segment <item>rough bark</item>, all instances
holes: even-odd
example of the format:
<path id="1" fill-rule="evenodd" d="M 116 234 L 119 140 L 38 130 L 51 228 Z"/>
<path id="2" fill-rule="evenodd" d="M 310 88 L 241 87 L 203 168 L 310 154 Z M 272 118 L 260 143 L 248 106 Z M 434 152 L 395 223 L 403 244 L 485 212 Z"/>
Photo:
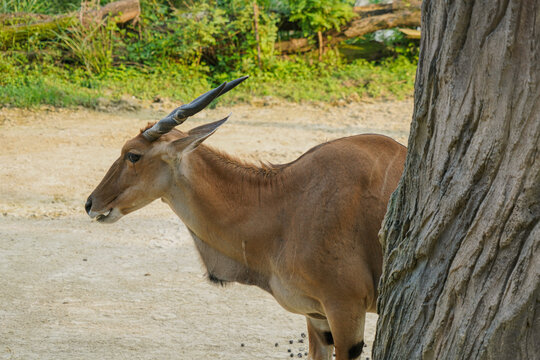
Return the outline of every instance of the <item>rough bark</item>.
<path id="1" fill-rule="evenodd" d="M 409 150 L 403 177 L 390 202 L 380 235 L 385 252 L 378 304 L 379 318 L 373 353 L 375 359 L 537 359 L 540 353 L 540 151 L 540 3 L 535 0 L 477 0 L 473 1 L 425 1 L 422 7 L 422 40 L 415 90 L 415 107 L 409 142 Z"/>
<path id="2" fill-rule="evenodd" d="M 18 14 L 20 17 L 5 15 L 0 17 L 0 21 L 4 23 L 9 22 L 17 22 L 16 24 L 8 26 L 2 26 L 0 29 L 0 38 L 1 44 L 9 44 L 27 40 L 29 36 L 35 35 L 42 39 L 54 38 L 58 29 L 67 28 L 79 21 L 85 24 L 92 21 L 101 21 L 109 16 L 117 23 L 123 23 L 137 19 L 140 14 L 140 5 L 139 0 L 121 0 L 110 3 L 98 9 L 87 11 L 82 10 L 68 14 L 56 16 L 50 16 L 38 14 Z"/>
<path id="3" fill-rule="evenodd" d="M 327 38 L 326 45 L 333 45 L 350 38 L 361 36 L 378 30 L 382 30 L 397 27 L 415 27 L 420 26 L 420 7 L 421 1 L 415 0 L 408 1 L 403 0 L 396 1 L 392 4 L 376 4 L 359 7 L 355 7 L 356 17 L 338 32 L 333 30 L 325 33 L 324 36 Z M 275 43 L 275 49 L 283 53 L 293 53 L 309 51 L 314 49 L 314 44 L 307 38 L 299 38 Z"/>

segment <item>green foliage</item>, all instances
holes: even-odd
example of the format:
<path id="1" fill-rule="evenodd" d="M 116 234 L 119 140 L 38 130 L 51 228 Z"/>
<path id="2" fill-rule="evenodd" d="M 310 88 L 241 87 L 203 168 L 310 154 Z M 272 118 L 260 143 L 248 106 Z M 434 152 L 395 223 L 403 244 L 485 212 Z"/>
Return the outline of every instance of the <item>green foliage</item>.
<path id="1" fill-rule="evenodd" d="M 40 0 L 0 0 L 0 13 L 47 13 L 50 9 L 50 3 Z"/>
<path id="2" fill-rule="evenodd" d="M 406 57 L 411 61 L 417 63 L 419 51 L 419 41 L 415 40 L 407 39 L 403 33 L 396 28 L 373 33 L 345 41 L 340 47 L 344 53 L 357 51 L 357 53 L 365 49 L 375 49 L 375 51 L 371 51 L 363 56 L 369 59 L 371 55 L 375 59 L 383 57 L 391 57 L 402 56 Z"/>
<path id="3" fill-rule="evenodd" d="M 28 63 L 20 62 L 13 58 L 7 58 L 4 56 L 0 56 L 0 105 L 8 105 L 18 107 L 30 107 L 43 104 L 65 107 L 80 105 L 88 107 L 95 106 L 97 97 L 79 86 L 63 78 L 54 67 L 48 66 L 36 66 Z"/>
<path id="4" fill-rule="evenodd" d="M 63 70 L 51 65 L 47 66 L 17 63 L 0 58 L 0 105 L 8 105 L 21 107 L 31 107 L 43 104 L 58 106 L 77 106 L 96 107 L 100 98 L 115 100 L 127 94 L 132 95 L 141 100 L 150 101 L 157 96 L 175 101 L 186 102 L 220 83 L 245 74 L 240 71 L 219 74 L 202 71 L 200 66 L 176 64 L 164 64 L 158 68 L 113 67 L 103 74 L 89 76 L 84 69 Z M 297 102 L 307 101 L 336 102 L 358 101 L 364 98 L 403 98 L 412 94 L 416 64 L 405 57 L 389 58 L 380 63 L 372 62 L 360 59 L 348 64 L 342 62 L 334 52 L 328 52 L 323 62 L 314 61 L 311 57 L 296 57 L 286 60 L 275 60 L 270 70 L 257 70 L 251 73 L 251 78 L 218 102 L 223 103 L 247 102 L 266 97 Z"/>
<path id="5" fill-rule="evenodd" d="M 112 63 L 113 43 L 113 32 L 116 27 L 113 21 L 106 21 L 106 25 L 92 22 L 86 25 L 78 23 L 74 26 L 63 32 L 58 34 L 58 37 L 61 41 L 61 46 L 69 52 L 79 64 L 83 65 L 88 74 L 99 74 L 110 68 Z"/>
<path id="6" fill-rule="evenodd" d="M 81 0 L 56 0 L 52 1 L 48 0 L 0 0 L 0 14 L 13 13 L 28 13 L 51 14 L 59 14 L 75 10 L 79 8 L 81 4 Z"/>
<path id="7" fill-rule="evenodd" d="M 333 29 L 338 30 L 354 16 L 353 7 L 354 1 L 332 0 L 299 0 L 290 2 L 290 21 L 298 21 L 305 35 L 312 34 L 315 32 Z"/>
<path id="8" fill-rule="evenodd" d="M 349 102 L 367 97 L 384 98 L 400 98 L 412 94 L 418 51 L 417 43 L 408 42 L 399 32 L 379 43 L 386 49 L 382 54 L 388 58 L 371 61 L 344 57 L 335 49 L 328 49 L 321 62 L 317 60 L 317 54 L 282 57 L 273 50 L 279 26 L 285 19 L 297 29 L 312 31 L 339 27 L 350 15 L 352 1 L 330 1 L 302 0 L 297 2 L 280 0 L 257 0 L 259 11 L 258 26 L 259 42 L 255 34 L 253 1 L 237 0 L 141 0 L 142 13 L 138 24 L 117 26 L 112 20 L 101 26 L 97 24 L 73 25 L 67 30 L 56 30 L 56 38 L 45 40 L 37 33 L 29 37 L 27 41 L 4 44 L 6 51 L 0 51 L 0 106 L 6 105 L 24 107 L 40 105 L 98 107 L 103 98 L 113 102 L 128 94 L 144 101 L 150 101 L 156 97 L 185 102 L 219 83 L 247 74 L 251 75 L 251 79 L 219 102 L 241 102 L 268 96 L 293 101 Z M 65 12 L 80 7 L 80 0 L 59 0 L 54 2 L 42 0 L 0 0 L 0 9 L 15 11 L 14 3 L 21 9 L 50 13 Z M 355 47 L 362 41 L 369 43 L 377 40 L 371 34 L 348 45 Z M 261 65 L 259 68 L 257 50 L 258 45 L 261 51 Z M 102 5 L 111 0 L 101 0 Z"/>
<path id="9" fill-rule="evenodd" d="M 152 30 L 143 32 L 141 41 L 126 43 L 127 56 L 130 60 L 144 63 L 149 65 L 161 62 L 167 58 L 183 64 L 200 63 L 203 52 L 207 48 L 216 44 L 219 36 L 228 21 L 225 11 L 220 8 L 213 9 L 211 4 L 205 1 L 194 4 L 182 10 L 171 8 L 155 1 L 148 1 L 145 7 L 150 7 L 154 10 L 143 13 L 141 23 L 143 27 Z"/>
<path id="10" fill-rule="evenodd" d="M 135 41 L 133 37 L 127 36 L 123 46 L 125 59 L 150 65 L 173 61 L 185 65 L 196 64 L 209 65 L 218 71 L 227 71 L 233 68 L 241 68 L 248 72 L 257 62 L 257 45 L 254 29 L 254 20 L 253 3 L 242 0 L 226 0 L 218 1 L 206 0 L 190 3 L 178 8 L 172 8 L 155 0 L 150 0 L 143 3 L 142 27 L 149 30 L 143 32 L 141 40 Z M 259 19 L 259 34 L 262 60 L 264 66 L 273 59 L 277 29 L 274 17 L 261 7 Z M 146 8 L 153 11 L 143 11 Z"/>

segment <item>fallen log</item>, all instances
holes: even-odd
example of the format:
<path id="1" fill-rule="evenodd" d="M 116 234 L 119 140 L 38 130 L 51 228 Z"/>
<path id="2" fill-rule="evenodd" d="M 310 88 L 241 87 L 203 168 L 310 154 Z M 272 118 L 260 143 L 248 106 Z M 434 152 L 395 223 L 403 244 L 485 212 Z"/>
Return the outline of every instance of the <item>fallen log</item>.
<path id="1" fill-rule="evenodd" d="M 380 30 L 388 29 L 398 27 L 420 27 L 421 1 L 415 0 L 408 1 L 402 0 L 389 4 L 375 4 L 353 8 L 357 16 L 353 19 L 338 32 L 334 30 L 325 33 L 324 36 L 327 40 L 325 45 L 334 45 L 344 40 L 360 36 Z M 309 38 L 298 38 L 275 43 L 275 49 L 283 53 L 294 53 L 310 51 L 315 49 L 316 43 Z"/>
<path id="2" fill-rule="evenodd" d="M 404 34 L 406 38 L 411 39 L 415 39 L 417 40 L 421 38 L 421 32 L 418 30 L 414 29 L 402 28 L 397 29 Z"/>
<path id="3" fill-rule="evenodd" d="M 68 28 L 78 23 L 87 24 L 91 22 L 103 22 L 108 18 L 118 24 L 125 23 L 129 21 L 137 21 L 140 14 L 140 5 L 139 0 L 122 0 L 110 3 L 98 9 L 86 11 L 82 10 L 63 15 L 53 16 L 38 14 L 4 14 L 0 19 L 3 24 L 0 28 L 0 48 L 6 48 L 15 43 L 27 40 L 30 36 L 35 36 L 41 39 L 48 39 L 56 37 L 59 30 Z M 4 26 L 9 23 L 13 25 Z"/>
<path id="4" fill-rule="evenodd" d="M 20 23 L 24 23 L 50 20 L 54 16 L 44 14 L 26 13 L 18 12 L 13 13 L 0 13 L 0 23 L 4 26 L 15 25 Z"/>

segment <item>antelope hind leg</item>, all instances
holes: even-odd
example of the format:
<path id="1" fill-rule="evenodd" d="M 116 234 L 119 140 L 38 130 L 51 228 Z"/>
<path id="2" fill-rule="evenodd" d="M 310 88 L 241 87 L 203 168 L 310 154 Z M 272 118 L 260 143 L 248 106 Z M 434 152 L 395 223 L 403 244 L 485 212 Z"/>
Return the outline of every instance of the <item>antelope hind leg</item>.
<path id="1" fill-rule="evenodd" d="M 308 359 L 315 360 L 332 360 L 333 348 L 333 337 L 327 320 L 323 319 L 316 319 L 306 316 L 309 341 L 309 355 Z"/>

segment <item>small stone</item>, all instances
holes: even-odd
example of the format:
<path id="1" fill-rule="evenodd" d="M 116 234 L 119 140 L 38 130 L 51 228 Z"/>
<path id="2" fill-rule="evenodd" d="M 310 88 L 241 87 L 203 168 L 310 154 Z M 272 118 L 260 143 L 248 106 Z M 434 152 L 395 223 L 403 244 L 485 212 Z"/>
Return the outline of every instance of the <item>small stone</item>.
<path id="1" fill-rule="evenodd" d="M 294 354 L 291 353 L 290 356 L 291 358 L 294 357 Z"/>
<path id="2" fill-rule="evenodd" d="M 301 337 L 304 338 L 306 337 L 306 334 L 305 333 L 301 333 Z"/>
<path id="3" fill-rule="evenodd" d="M 302 353 L 299 353 L 297 354 L 298 358 L 302 358 Z"/>
<path id="4" fill-rule="evenodd" d="M 307 356 L 309 354 L 306 352 L 304 352 L 304 355 Z"/>
<path id="5" fill-rule="evenodd" d="M 291 351 L 291 349 L 289 349 L 286 351 L 290 353 Z"/>
<path id="6" fill-rule="evenodd" d="M 299 339 L 298 342 L 298 343 L 302 343 L 305 341 L 303 339 Z"/>
<path id="7" fill-rule="evenodd" d="M 293 340 L 289 340 L 289 344 L 293 344 L 294 341 Z"/>

